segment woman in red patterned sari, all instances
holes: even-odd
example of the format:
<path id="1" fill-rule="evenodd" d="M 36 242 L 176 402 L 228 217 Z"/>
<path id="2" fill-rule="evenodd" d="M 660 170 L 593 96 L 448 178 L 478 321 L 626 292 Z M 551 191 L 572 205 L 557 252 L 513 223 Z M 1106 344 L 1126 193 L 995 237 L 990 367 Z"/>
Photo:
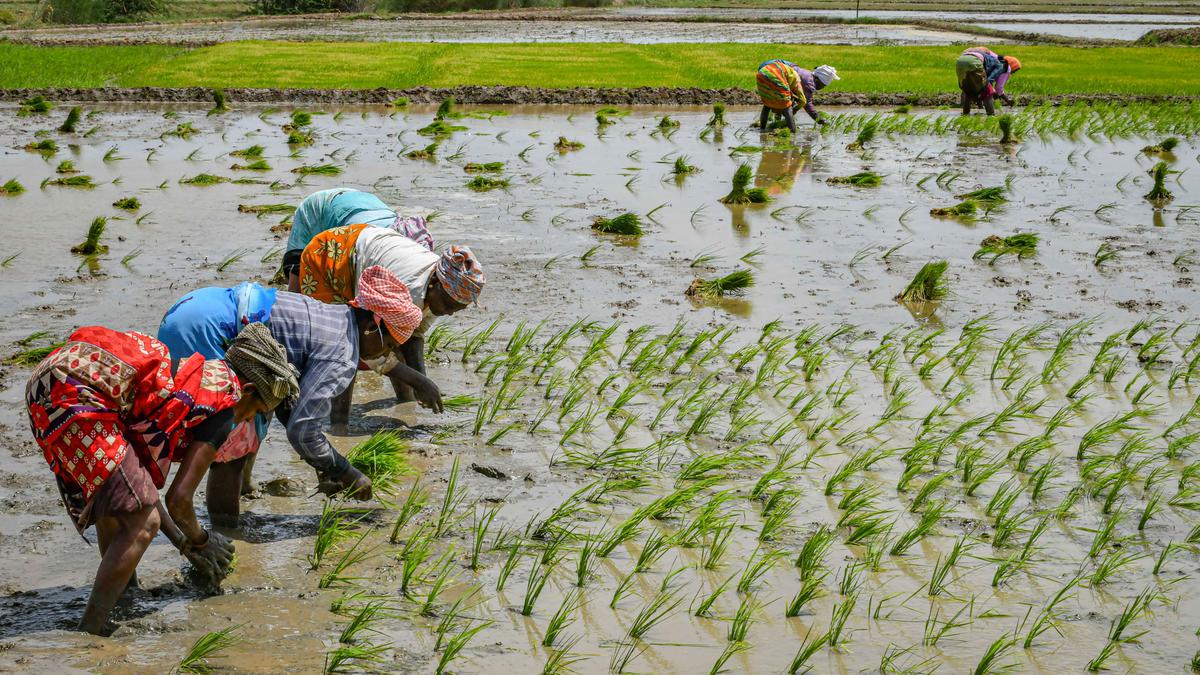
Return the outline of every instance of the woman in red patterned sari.
<path id="1" fill-rule="evenodd" d="M 135 332 L 124 333 L 97 326 L 81 328 L 34 369 L 25 392 L 32 432 L 57 480 L 67 510 L 80 532 L 95 524 L 102 557 L 80 629 L 97 634 L 105 629 L 110 611 L 134 575 L 137 564 L 160 528 L 198 570 L 217 583 L 226 573 L 234 551 L 231 541 L 199 526 L 192 504 L 193 494 L 219 447 L 235 424 L 271 410 L 299 389 L 284 352 L 263 324 L 251 324 L 234 341 L 223 360 L 206 360 L 198 354 L 173 359 L 162 342 Z M 167 491 L 165 509 L 157 492 L 166 485 L 172 462 L 181 466 Z"/>

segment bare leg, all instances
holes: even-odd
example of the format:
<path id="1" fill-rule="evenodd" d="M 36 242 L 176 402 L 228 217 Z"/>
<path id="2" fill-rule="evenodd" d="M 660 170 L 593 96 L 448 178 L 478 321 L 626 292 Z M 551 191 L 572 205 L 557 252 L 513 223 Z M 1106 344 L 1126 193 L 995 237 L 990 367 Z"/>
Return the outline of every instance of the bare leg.
<path id="1" fill-rule="evenodd" d="M 770 110 L 767 106 L 763 106 L 760 114 L 759 127 L 761 131 L 766 131 L 770 118 Z"/>
<path id="2" fill-rule="evenodd" d="M 105 517 L 100 520 L 111 520 L 116 522 L 102 527 L 115 536 L 110 540 L 106 539 L 105 553 L 97 570 L 93 586 L 86 609 L 79 625 L 79 629 L 94 634 L 101 634 L 111 611 L 117 600 L 129 583 L 139 562 L 158 530 L 160 520 L 153 504 L 133 513 L 114 518 Z"/>
<path id="3" fill-rule="evenodd" d="M 354 379 L 344 392 L 333 399 L 330 418 L 332 424 L 343 425 L 347 425 L 354 389 Z"/>
<path id="4" fill-rule="evenodd" d="M 240 505 L 240 490 L 242 483 L 243 468 L 246 463 L 246 456 L 235 461 L 211 464 L 208 472 L 205 498 L 210 520 L 214 526 L 229 527 L 237 527 L 239 523 Z"/>
<path id="5" fill-rule="evenodd" d="M 117 537 L 119 530 L 116 519 L 105 518 L 97 521 L 95 525 L 96 529 L 99 552 L 103 558 L 108 549 L 110 542 Z M 131 576 L 129 581 L 125 589 L 125 593 L 131 588 L 136 588 L 138 584 L 136 569 Z"/>
<path id="6" fill-rule="evenodd" d="M 960 97 L 960 102 L 963 116 L 970 115 L 971 112 L 972 100 L 966 91 L 962 91 Z"/>
<path id="7" fill-rule="evenodd" d="M 790 107 L 783 110 L 782 114 L 787 124 L 788 128 L 792 134 L 796 134 L 796 125 L 792 109 Z"/>
<path id="8" fill-rule="evenodd" d="M 244 466 L 242 471 L 241 494 L 246 495 L 254 492 L 254 487 L 252 472 L 257 454 L 256 452 L 246 456 Z"/>
<path id="9" fill-rule="evenodd" d="M 988 116 L 995 116 L 994 98 L 989 96 L 982 99 L 982 104 Z"/>

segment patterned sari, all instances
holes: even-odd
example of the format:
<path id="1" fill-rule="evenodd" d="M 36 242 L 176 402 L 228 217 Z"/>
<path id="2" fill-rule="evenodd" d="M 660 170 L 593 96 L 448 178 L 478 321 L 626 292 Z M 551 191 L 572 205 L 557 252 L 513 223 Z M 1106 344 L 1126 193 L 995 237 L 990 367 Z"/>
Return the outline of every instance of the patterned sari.
<path id="1" fill-rule="evenodd" d="M 356 284 L 354 258 L 355 249 L 359 236 L 370 226 L 366 224 L 354 224 L 327 230 L 316 235 L 303 251 L 300 261 L 300 288 L 302 293 L 322 302 L 333 304 L 344 304 L 353 299 Z"/>
<path id="2" fill-rule="evenodd" d="M 235 405 L 241 396 L 241 387 L 235 375 L 223 361 L 207 361 L 198 354 L 181 361 L 173 375 L 169 350 L 159 340 L 134 332 L 123 333 L 96 326 L 77 329 L 65 345 L 50 355 L 33 371 L 25 392 L 32 431 L 68 502 L 89 502 L 131 449 L 142 459 L 158 489 L 164 487 L 171 463 L 182 459 L 178 451 L 190 440 L 189 430 L 212 415 Z"/>
<path id="3" fill-rule="evenodd" d="M 756 90 L 764 106 L 773 110 L 781 111 L 791 108 L 804 107 L 807 103 L 798 74 L 792 66 L 782 60 L 776 59 L 761 64 L 756 76 Z"/>

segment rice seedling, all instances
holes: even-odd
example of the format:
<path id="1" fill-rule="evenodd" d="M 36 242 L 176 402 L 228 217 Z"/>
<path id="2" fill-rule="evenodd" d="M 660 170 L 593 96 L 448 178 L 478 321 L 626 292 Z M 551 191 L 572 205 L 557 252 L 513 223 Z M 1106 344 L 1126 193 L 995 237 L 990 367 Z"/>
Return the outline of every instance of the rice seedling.
<path id="1" fill-rule="evenodd" d="M 235 625 L 221 630 L 207 633 L 199 638 L 192 646 L 174 670 L 181 673 L 212 673 L 214 668 L 208 660 L 218 653 L 240 642 L 242 638 L 234 634 L 242 625 Z"/>
<path id="2" fill-rule="evenodd" d="M 1016 645 L 1016 636 L 1010 633 L 1004 633 L 991 643 L 978 662 L 973 670 L 973 675 L 988 675 L 992 673 L 1002 673 L 1010 671 L 1017 667 L 1013 664 L 1005 662 L 1009 653 Z"/>
<path id="3" fill-rule="evenodd" d="M 482 621 L 472 626 L 467 627 L 448 640 L 443 651 L 435 670 L 436 675 L 442 675 L 447 672 L 450 665 L 461 653 L 468 643 L 479 633 L 493 625 L 493 621 Z"/>
<path id="4" fill-rule="evenodd" d="M 0 186 L 0 196 L 14 196 L 22 193 L 26 190 L 21 183 L 15 179 L 10 179 Z"/>
<path id="5" fill-rule="evenodd" d="M 560 153 L 564 153 L 579 150 L 583 148 L 585 145 L 581 142 L 569 140 L 564 136 L 560 136 L 553 145 L 554 149 Z"/>
<path id="6" fill-rule="evenodd" d="M 279 204 L 262 204 L 258 205 L 242 204 L 238 206 L 239 213 L 247 213 L 254 214 L 260 218 L 271 215 L 281 213 L 290 215 L 296 211 L 296 204 L 277 203 Z"/>
<path id="7" fill-rule="evenodd" d="M 239 157 L 252 160 L 257 159 L 262 157 L 265 150 L 263 146 L 255 144 L 244 148 L 232 151 L 228 154 L 232 156 Z"/>
<path id="8" fill-rule="evenodd" d="M 903 302 L 930 302 L 943 300 L 948 292 L 948 285 L 944 277 L 948 264 L 947 260 L 928 262 L 922 267 L 902 292 L 896 296 L 897 300 Z"/>
<path id="9" fill-rule="evenodd" d="M 549 621 L 542 640 L 542 646 L 553 647 L 562 633 L 574 620 L 573 616 L 578 610 L 582 603 L 582 591 L 576 590 L 567 594 L 559 607 Z"/>
<path id="10" fill-rule="evenodd" d="M 311 570 L 316 570 L 321 564 L 325 556 L 339 544 L 355 532 L 358 523 L 366 513 L 362 510 L 343 507 L 332 501 L 328 500 L 324 503 L 322 513 L 318 522 L 317 533 L 314 543 L 313 552 L 306 557 Z"/>
<path id="11" fill-rule="evenodd" d="M 883 178 L 880 174 L 868 171 L 866 171 L 844 176 L 835 176 L 825 179 L 827 183 L 833 185 L 850 185 L 856 187 L 876 187 L 882 184 Z"/>
<path id="12" fill-rule="evenodd" d="M 754 286 L 755 281 L 753 271 L 745 269 L 741 269 L 720 277 L 709 279 L 695 279 L 685 291 L 685 295 L 703 298 L 716 298 L 728 295 L 738 295 L 744 293 L 746 289 Z"/>
<path id="13" fill-rule="evenodd" d="M 792 675 L 806 673 L 812 670 L 812 666 L 807 665 L 814 655 L 827 644 L 829 644 L 830 636 L 828 632 L 819 636 L 814 636 L 814 629 L 810 627 L 801 642 L 800 646 L 788 665 L 787 674 Z"/>
<path id="14" fill-rule="evenodd" d="M 735 656 L 752 648 L 752 645 L 746 642 L 737 641 L 728 643 L 725 648 L 714 663 L 710 671 L 710 675 L 717 675 L 724 671 L 726 663 Z"/>
<path id="15" fill-rule="evenodd" d="M 727 195 L 718 201 L 727 204 L 761 204 L 766 203 L 771 199 L 763 188 L 748 188 L 753 176 L 753 172 L 749 164 L 742 163 L 736 170 L 732 180 L 732 189 Z"/>
<path id="16" fill-rule="evenodd" d="M 969 218 L 975 216 L 978 211 L 978 205 L 975 201 L 969 200 L 964 200 L 958 204 L 950 207 L 935 207 L 930 210 L 930 214 L 934 216 Z"/>
<path id="17" fill-rule="evenodd" d="M 343 172 L 342 168 L 332 164 L 323 164 L 321 165 L 307 165 L 294 168 L 290 172 L 301 175 L 316 175 L 335 176 L 339 175 Z"/>
<path id="18" fill-rule="evenodd" d="M 493 178 L 485 176 L 476 176 L 466 183 L 466 187 L 477 192 L 485 192 L 497 189 L 507 189 L 510 183 L 507 179 L 497 178 Z"/>
<path id="19" fill-rule="evenodd" d="M 225 91 L 219 87 L 212 90 L 213 107 L 208 111 L 208 115 L 222 114 L 229 111 L 228 101 Z"/>
<path id="20" fill-rule="evenodd" d="M 699 167 L 688 163 L 688 157 L 685 155 L 678 155 L 674 162 L 670 173 L 679 178 L 696 173 L 700 171 Z"/>
<path id="21" fill-rule="evenodd" d="M 727 123 L 725 119 L 725 113 L 726 109 L 723 103 L 718 102 L 713 104 L 713 112 L 705 126 L 718 129 L 725 127 Z"/>
<path id="22" fill-rule="evenodd" d="M 52 110 L 54 106 L 42 96 L 38 95 L 26 99 L 20 102 L 17 113 L 18 118 L 37 114 L 45 114 Z"/>
<path id="23" fill-rule="evenodd" d="M 411 472 L 407 461 L 408 443 L 394 431 L 378 431 L 371 437 L 353 447 L 345 456 L 352 466 L 370 478 L 374 490 L 387 495 L 393 494 L 399 477 Z"/>
<path id="24" fill-rule="evenodd" d="M 447 482 L 446 491 L 443 496 L 442 504 L 435 523 L 434 537 L 441 537 L 453 525 L 464 517 L 460 512 L 460 508 L 467 498 L 465 491 L 461 492 L 458 489 L 458 484 L 460 469 L 459 457 L 455 456 Z"/>
<path id="25" fill-rule="evenodd" d="M 747 562 L 739 578 L 737 589 L 739 593 L 748 593 L 758 582 L 764 576 L 773 569 L 778 562 L 786 553 L 782 551 L 771 551 L 760 554 L 760 547 L 756 547 Z"/>
<path id="26" fill-rule="evenodd" d="M 656 594 L 637 614 L 627 630 L 627 635 L 630 639 L 641 640 L 648 632 L 668 618 L 684 600 L 672 592 L 664 591 Z"/>
<path id="27" fill-rule="evenodd" d="M 45 139 L 32 142 L 23 147 L 25 150 L 42 154 L 47 157 L 57 152 L 58 148 L 57 143 L 51 139 Z"/>
<path id="28" fill-rule="evenodd" d="M 382 645 L 342 645 L 329 652 L 325 656 L 323 671 L 326 675 L 363 672 L 364 670 L 380 668 L 384 661 L 383 656 L 391 647 L 390 643 Z"/>
<path id="29" fill-rule="evenodd" d="M 184 122 L 177 125 L 175 129 L 163 133 L 160 137 L 177 137 L 182 139 L 186 139 L 200 132 L 195 128 L 191 122 Z M 115 154 L 115 145 L 109 152 Z M 105 161 L 110 161 L 107 155 Z"/>
<path id="30" fill-rule="evenodd" d="M 1160 594 L 1153 585 L 1149 585 L 1124 607 L 1120 615 L 1111 622 L 1108 640 L 1112 643 L 1131 643 L 1136 642 L 1144 635 L 1151 631 L 1147 630 L 1132 634 L 1127 633 L 1133 623 L 1147 613 L 1155 601 L 1159 599 Z"/>
<path id="31" fill-rule="evenodd" d="M 140 201 L 135 197 L 127 197 L 119 199 L 112 204 L 113 207 L 121 210 L 134 211 L 139 210 L 141 207 Z"/>
<path id="32" fill-rule="evenodd" d="M 669 115 L 664 115 L 659 121 L 657 128 L 661 130 L 680 128 L 680 122 L 671 118 Z"/>
<path id="33" fill-rule="evenodd" d="M 249 164 L 241 164 L 235 163 L 230 166 L 230 170 L 251 171 L 270 171 L 272 168 L 266 160 L 259 159 L 248 163 Z"/>
<path id="34" fill-rule="evenodd" d="M 629 236 L 640 236 L 645 232 L 641 224 L 641 218 L 636 213 L 628 212 L 611 218 L 603 217 L 595 217 L 592 224 L 592 229 L 605 234 L 615 234 Z"/>
<path id="35" fill-rule="evenodd" d="M 1013 132 L 1014 117 L 1009 114 L 998 116 L 997 122 L 1001 135 L 999 142 L 1002 145 L 1007 145 L 1019 143 L 1019 140 Z"/>
<path id="36" fill-rule="evenodd" d="M 58 129 L 59 132 L 64 133 L 75 133 L 77 125 L 82 116 L 82 112 L 80 107 L 76 106 L 71 108 L 63 122 Z"/>
<path id="37" fill-rule="evenodd" d="M 1180 142 L 1177 137 L 1168 137 L 1156 144 L 1147 146 L 1142 149 L 1142 152 L 1148 154 L 1163 154 L 1172 152 Z"/>
<path id="38" fill-rule="evenodd" d="M 310 145 L 314 143 L 315 137 L 313 133 L 305 130 L 296 129 L 296 130 L 287 131 L 286 144 L 293 147 Z"/>
<path id="39" fill-rule="evenodd" d="M 89 256 L 108 252 L 108 246 L 99 242 L 105 231 L 108 219 L 105 217 L 96 217 L 92 222 L 89 227 L 85 240 L 81 243 L 71 248 L 71 252 L 87 256 Z"/>
<path id="40" fill-rule="evenodd" d="M 1159 161 L 1149 172 L 1154 182 L 1153 187 L 1144 197 L 1147 200 L 1158 206 L 1160 206 L 1174 199 L 1174 195 L 1165 187 L 1164 183 L 1167 176 L 1171 173 L 1166 162 Z"/>
<path id="41" fill-rule="evenodd" d="M 184 178 L 179 180 L 179 184 L 202 186 L 209 186 L 229 182 L 230 178 L 205 173 L 201 173 L 191 177 Z"/>
<path id="42" fill-rule="evenodd" d="M 493 173 L 502 172 L 505 168 L 505 162 L 498 162 L 477 163 L 471 162 L 463 166 L 463 171 L 469 174 L 484 173 Z"/>
<path id="43" fill-rule="evenodd" d="M 879 131 L 879 123 L 873 120 L 863 125 L 860 129 L 854 141 L 847 145 L 846 149 L 852 151 L 860 151 L 864 149 L 866 145 L 875 139 Z"/>

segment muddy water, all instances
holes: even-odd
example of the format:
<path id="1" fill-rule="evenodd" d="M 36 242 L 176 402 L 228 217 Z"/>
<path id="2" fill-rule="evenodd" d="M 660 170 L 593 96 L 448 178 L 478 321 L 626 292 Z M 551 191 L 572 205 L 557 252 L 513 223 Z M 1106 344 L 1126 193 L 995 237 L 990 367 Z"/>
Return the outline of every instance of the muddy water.
<path id="1" fill-rule="evenodd" d="M 750 21 L 738 24 L 734 32 L 727 25 L 662 21 L 551 20 L 419 19 L 398 18 L 374 20 L 325 20 L 263 21 L 247 20 L 182 26 L 167 24 L 111 28 L 14 30 L 0 31 L 0 37 L 66 44 L 75 43 L 172 43 L 205 44 L 245 40 L 392 42 L 478 42 L 487 43 L 528 42 L 713 43 L 722 42 L 755 43 L 871 44 L 881 42 L 914 45 L 948 44 L 972 39 L 970 34 L 900 25 L 860 26 L 837 24 L 783 25 Z"/>
<path id="2" fill-rule="evenodd" d="M 1062 471 L 1040 503 L 1018 502 L 1031 514 L 1059 503 L 1080 477 L 1074 449 L 1089 426 L 1129 407 L 1144 382 L 1159 410 L 1144 423 L 1154 439 L 1193 403 L 1195 388 L 1168 375 L 1197 329 L 1186 325 L 1169 341 L 1166 364 L 1139 374 L 1136 345 L 1199 314 L 1187 261 L 1172 263 L 1194 247 L 1197 189 L 1189 171 L 1173 179 L 1174 205 L 1158 213 L 1142 200 L 1149 161 L 1137 152 L 1148 140 L 1030 140 L 1011 150 L 971 137 L 880 138 L 864 153 L 846 151 L 847 137 L 802 131 L 793 148 L 731 158 L 731 147 L 762 142 L 744 127 L 755 111 L 735 109 L 723 134 L 701 136 L 708 110 L 671 110 L 679 131 L 658 131 L 660 110 L 638 110 L 598 134 L 591 109 L 523 108 L 489 119 L 468 118 L 432 162 L 406 160 L 402 151 L 428 143 L 414 131 L 429 122 L 433 110 L 349 109 L 315 117 L 316 144 L 291 158 L 279 127 L 287 115 L 257 110 L 207 117 L 203 111 L 104 107 L 80 126 L 87 138 L 50 133 L 63 148 L 48 159 L 19 149 L 56 120 L 16 117 L 10 106 L 0 113 L 3 178 L 18 177 L 28 192 L 0 200 L 5 246 L 0 310 L 9 318 L 0 329 L 6 356 L 35 329 L 59 336 L 91 322 L 151 332 L 165 307 L 192 287 L 268 279 L 278 219 L 238 213 L 238 204 L 294 203 L 309 191 L 342 184 L 374 190 L 406 212 L 439 212 L 433 229 L 440 242 L 467 243 L 481 255 L 489 280 L 483 306 L 445 323 L 450 335 L 470 334 L 500 318 L 497 334 L 463 364 L 461 336 L 436 353 L 431 372 L 447 394 L 493 395 L 506 368 L 488 385 L 486 375 L 518 321 L 546 322 L 527 354 L 534 361 L 554 333 L 588 317 L 598 325 L 569 339 L 559 360 L 539 382 L 516 368 L 513 381 L 530 387 L 473 437 L 474 408 L 438 417 L 388 403 L 376 379 L 360 387 L 353 428 L 334 439 L 344 449 L 376 428 L 415 423 L 413 463 L 434 497 L 417 522 L 435 518 L 453 457 L 461 457 L 467 505 L 504 504 L 496 523 L 518 531 L 609 471 L 583 468 L 579 459 L 613 445 L 640 447 L 693 424 L 694 409 L 647 428 L 663 403 L 707 386 L 703 401 L 756 376 L 761 356 L 739 375 L 727 364 L 774 319 L 781 326 L 766 341 L 816 323 L 824 335 L 842 322 L 857 331 L 828 341 L 825 366 L 806 385 L 797 359 L 763 376 L 748 405 L 762 420 L 732 434 L 726 412 L 686 442 L 661 445 L 639 465 L 609 469 L 647 482 L 568 509 L 575 534 L 608 532 L 638 507 L 675 490 L 681 466 L 698 453 L 725 453 L 745 441 L 756 461 L 724 471 L 708 492 L 735 490 L 724 510 L 741 522 L 719 567 L 666 573 L 703 560 L 704 548 L 675 547 L 633 580 L 631 594 L 608 606 L 652 531 L 676 532 L 699 506 L 642 525 L 643 532 L 598 562 L 574 626 L 581 672 L 603 672 L 634 617 L 664 585 L 684 602 L 639 642 L 633 672 L 709 669 L 725 646 L 730 617 L 750 594 L 763 604 L 746 639 L 754 646 L 725 665 L 736 673 L 784 671 L 805 634 L 827 631 L 844 568 L 868 554 L 838 529 L 823 594 L 794 619 L 782 611 L 800 586 L 791 560 L 817 524 L 837 522 L 845 486 L 826 498 L 825 482 L 852 450 L 910 447 L 951 369 L 935 365 L 927 382 L 917 369 L 953 348 L 966 322 L 989 313 L 994 326 L 976 364 L 945 391 L 975 391 L 946 416 L 942 431 L 1009 405 L 1028 378 L 1038 375 L 1058 333 L 1079 318 L 1099 317 L 1058 378 L 1031 385 L 1027 401 L 1048 397 L 1038 415 L 977 439 L 989 457 L 1040 431 L 1110 333 L 1149 318 L 1156 323 L 1119 348 L 1129 359 L 1112 385 L 1088 384 L 1094 397 L 1073 426 L 1057 431 L 1057 447 L 1037 457 Z M 263 496 L 251 501 L 238 541 L 239 565 L 221 597 L 200 598 L 179 579 L 179 558 L 160 537 L 140 567 L 142 589 L 118 616 L 123 627 L 109 640 L 64 632 L 85 600 L 96 554 L 67 525 L 20 408 L 27 367 L 4 366 L 0 383 L 0 431 L 8 460 L 0 480 L 0 569 L 0 667 L 25 670 L 165 671 L 203 632 L 246 622 L 243 641 L 215 662 L 253 671 L 318 670 L 346 620 L 328 610 L 346 588 L 320 590 L 306 562 L 321 505 L 315 498 Z M 931 659 L 954 672 L 971 669 L 988 646 L 1063 585 L 1076 569 L 1095 570 L 1087 551 L 1103 516 L 1102 496 L 1081 498 L 1068 518 L 1051 520 L 1031 564 L 997 589 L 990 585 L 997 562 L 1021 549 L 992 549 L 988 502 L 1007 478 L 1029 480 L 1008 464 L 969 496 L 957 475 L 939 493 L 952 510 L 907 556 L 883 555 L 876 571 L 864 573 L 842 650 L 820 649 L 812 661 L 818 671 L 875 669 L 890 645 L 912 649 L 901 664 Z M 1157 577 L 1149 572 L 1165 543 L 1182 540 L 1196 521 L 1193 512 L 1172 505 L 1137 533 L 1145 477 L 1161 464 L 1163 501 L 1172 498 L 1191 455 L 1167 464 L 1156 441 L 1123 499 L 1130 514 L 1117 526 L 1122 548 L 1147 554 L 1107 583 L 1079 589 L 1060 607 L 1061 622 L 1030 650 L 1012 649 L 1005 660 L 1039 672 L 1081 669 L 1101 649 L 1112 619 L 1147 584 L 1170 597 L 1129 631 L 1152 630 L 1139 644 L 1123 644 L 1108 666 L 1157 672 L 1181 670 L 1190 658 L 1200 609 L 1185 577 L 1197 567 L 1195 553 L 1176 551 Z M 502 592 L 494 590 L 505 552 L 486 551 L 479 573 L 458 565 L 436 613 L 473 583 L 484 589 L 467 615 L 496 622 L 473 639 L 453 668 L 460 673 L 539 670 L 549 654 L 540 644 L 547 622 L 574 582 L 575 543 L 528 617 L 519 614 L 534 553 L 520 560 Z M 678 323 L 683 333 L 736 328 L 712 361 L 670 371 L 640 370 L 646 388 L 627 405 L 638 420 L 617 444 L 621 416 L 598 418 L 564 442 L 561 437 L 585 410 L 603 411 L 632 378 L 637 348 L 619 365 L 626 329 L 647 324 L 646 342 Z M 707 619 L 686 612 L 694 596 L 739 573 L 758 545 L 761 506 L 745 496 L 784 448 L 816 456 L 788 473 L 798 501 L 785 529 L 758 551 L 783 551 L 784 559 L 743 595 L 729 587 Z M 399 614 L 378 625 L 390 669 L 431 671 L 437 660 L 432 618 L 418 616 L 419 603 L 399 599 L 397 549 L 377 533 L 375 557 L 352 568 L 364 589 L 390 597 Z M 879 485 L 874 507 L 895 521 L 893 539 L 915 522 L 908 510 L 915 488 L 955 464 L 953 447 L 903 494 L 894 489 L 904 464 L 890 456 L 849 482 Z M 1007 387 L 987 378 L 996 343 L 1013 330 L 1045 321 L 1051 326 Z M 690 280 L 748 266 L 738 259 L 752 252 L 757 284 L 738 300 L 693 304 L 682 295 Z M 951 296 L 938 307 L 909 308 L 892 301 L 923 262 L 948 259 Z M 974 222 L 932 218 L 929 208 L 954 204 L 954 194 L 1010 180 L 1011 202 Z M 266 147 L 266 184 L 180 185 L 178 180 L 204 172 L 233 178 L 228 151 L 256 143 Z M 989 264 L 971 260 L 981 238 L 1016 231 L 1040 233 L 1038 256 Z M 315 481 L 274 427 L 257 466 L 259 480 L 290 476 L 311 492 Z M 775 201 L 769 206 L 727 207 L 717 202 L 743 158 Z M 942 329 L 928 354 L 893 346 L 894 366 L 866 358 L 889 330 Z M 771 446 L 760 443 L 795 395 L 809 386 L 822 401 L 812 417 Z M 627 211 L 653 215 L 640 242 L 595 235 L 590 219 Z M 464 188 L 464 162 L 506 161 L 509 189 L 478 194 Z M 108 252 L 90 269 L 69 252 L 96 215 L 109 215 Z M 933 600 L 922 586 L 962 532 L 979 541 Z M 914 391 L 904 416 L 853 442 L 845 437 L 880 418 L 898 376 Z M 920 644 L 930 610 L 949 617 L 973 600 L 972 621 L 931 647 Z M 826 389 L 846 373 L 857 389 L 842 405 L 859 415 L 836 430 L 811 432 L 818 419 L 839 412 Z M 527 434 L 543 407 L 573 382 L 589 383 L 577 408 Z M 102 185 L 91 191 L 37 185 L 65 158 Z M 883 186 L 869 190 L 829 186 L 824 179 L 866 169 L 885 174 Z M 576 373 L 575 365 L 601 327 L 620 323 L 599 361 Z M 462 564 L 470 547 L 469 517 L 436 546 L 454 545 Z M 342 176 L 297 179 L 291 168 L 328 163 L 345 168 Z M 1196 163 L 1196 146 L 1185 140 L 1170 159 L 1181 170 Z M 703 170 L 680 181 L 667 173 L 679 154 Z M 1102 240 L 1121 250 L 1100 270 L 1092 257 Z M 113 200 L 138 196 L 142 210 L 117 218 Z M 185 121 L 201 131 L 189 139 L 159 136 Z M 509 479 L 495 480 L 467 469 L 472 462 L 500 469 Z M 560 135 L 586 144 L 564 155 L 551 147 Z M 370 520 L 386 533 L 395 514 L 383 508 Z M 704 268 L 688 265 L 700 251 L 720 256 Z M 239 250 L 249 252 L 220 271 L 216 264 Z M 1116 454 L 1122 438 L 1092 453 Z"/>

